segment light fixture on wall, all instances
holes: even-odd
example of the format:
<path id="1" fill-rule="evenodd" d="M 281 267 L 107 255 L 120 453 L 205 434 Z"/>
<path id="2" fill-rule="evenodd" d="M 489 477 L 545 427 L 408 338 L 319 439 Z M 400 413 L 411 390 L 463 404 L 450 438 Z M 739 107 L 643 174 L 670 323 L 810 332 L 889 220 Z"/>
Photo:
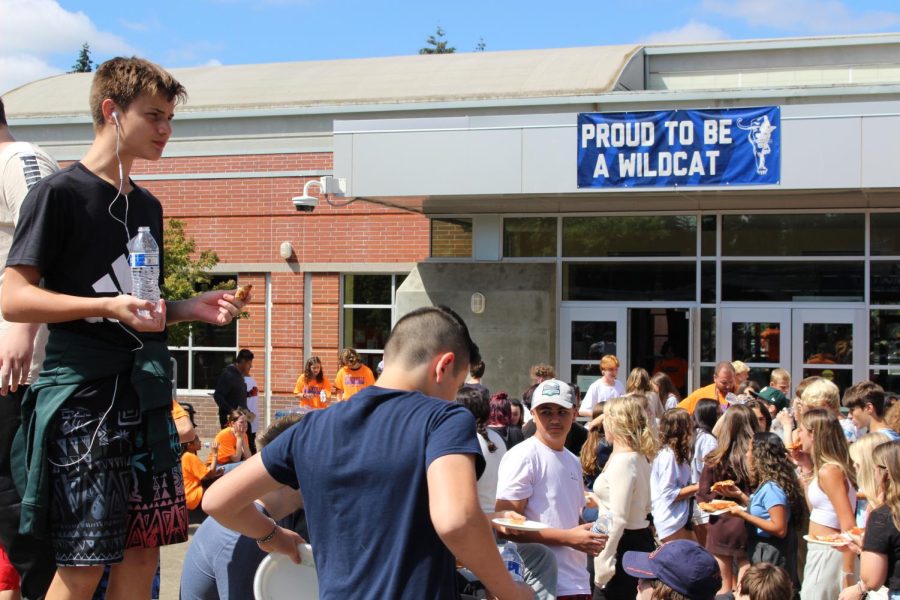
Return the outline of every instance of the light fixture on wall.
<path id="1" fill-rule="evenodd" d="M 290 258 L 293 254 L 294 250 L 291 243 L 288 241 L 283 241 L 280 245 L 279 250 L 279 254 L 281 258 L 286 260 Z"/>
<path id="2" fill-rule="evenodd" d="M 481 292 L 476 292 L 471 295 L 470 301 L 470 307 L 471 311 L 475 314 L 481 314 L 485 311 L 486 301 L 485 297 Z"/>

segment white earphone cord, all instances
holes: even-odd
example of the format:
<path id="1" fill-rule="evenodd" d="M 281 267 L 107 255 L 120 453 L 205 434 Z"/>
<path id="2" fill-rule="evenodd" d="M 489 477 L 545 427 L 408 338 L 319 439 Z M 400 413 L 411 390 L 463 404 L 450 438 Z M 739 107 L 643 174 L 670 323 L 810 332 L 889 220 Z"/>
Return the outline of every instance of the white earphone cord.
<path id="1" fill-rule="evenodd" d="M 125 230 L 126 236 L 126 249 L 131 237 L 127 225 L 129 206 L 129 202 L 128 195 L 122 193 L 124 186 L 124 175 L 122 162 L 119 153 L 120 139 L 119 132 L 120 128 L 118 118 L 114 110 L 112 115 L 116 126 L 116 143 L 115 152 L 118 164 L 119 186 L 116 195 L 108 206 L 108 212 L 112 219 L 122 224 Z M 112 207 L 120 196 L 125 197 L 125 220 L 123 221 L 117 218 L 112 212 Z M 140 345 L 131 351 L 138 351 L 144 347 L 143 342 L 120 322 L 116 321 L 123 330 Z"/>

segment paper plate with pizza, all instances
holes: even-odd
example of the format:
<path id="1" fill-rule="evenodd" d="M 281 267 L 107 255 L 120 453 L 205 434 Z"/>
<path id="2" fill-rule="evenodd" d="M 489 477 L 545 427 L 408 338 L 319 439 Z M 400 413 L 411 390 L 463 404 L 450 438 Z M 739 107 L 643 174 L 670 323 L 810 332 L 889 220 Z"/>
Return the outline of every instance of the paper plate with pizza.
<path id="1" fill-rule="evenodd" d="M 744 506 L 739 506 L 736 502 L 728 500 L 716 500 L 709 502 L 699 502 L 698 507 L 703 511 L 711 515 L 720 515 L 731 511 L 735 507 L 741 510 L 746 510 Z"/>

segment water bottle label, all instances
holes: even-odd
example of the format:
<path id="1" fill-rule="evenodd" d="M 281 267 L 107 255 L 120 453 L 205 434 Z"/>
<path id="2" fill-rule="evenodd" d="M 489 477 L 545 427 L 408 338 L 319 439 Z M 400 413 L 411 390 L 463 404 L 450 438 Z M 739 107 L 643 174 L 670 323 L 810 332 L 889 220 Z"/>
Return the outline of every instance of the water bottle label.
<path id="1" fill-rule="evenodd" d="M 508 560 L 504 562 L 506 562 L 506 567 L 508 571 L 514 580 L 521 581 L 525 580 L 522 574 L 522 565 L 516 561 Z"/>
<path id="2" fill-rule="evenodd" d="M 129 264 L 131 268 L 140 267 L 159 267 L 159 257 L 157 254 L 139 253 L 129 253 Z"/>

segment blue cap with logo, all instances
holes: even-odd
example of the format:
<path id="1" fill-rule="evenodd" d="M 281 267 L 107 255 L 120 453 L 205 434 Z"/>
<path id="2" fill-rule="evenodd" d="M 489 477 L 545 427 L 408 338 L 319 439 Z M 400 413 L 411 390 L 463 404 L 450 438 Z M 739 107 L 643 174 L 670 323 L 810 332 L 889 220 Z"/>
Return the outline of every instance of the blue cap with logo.
<path id="1" fill-rule="evenodd" d="M 692 540 L 676 540 L 664 544 L 652 553 L 629 551 L 624 554 L 622 566 L 628 574 L 639 579 L 658 579 L 676 591 L 694 600 L 713 600 L 722 583 L 720 571 L 715 559 L 710 553 Z"/>

